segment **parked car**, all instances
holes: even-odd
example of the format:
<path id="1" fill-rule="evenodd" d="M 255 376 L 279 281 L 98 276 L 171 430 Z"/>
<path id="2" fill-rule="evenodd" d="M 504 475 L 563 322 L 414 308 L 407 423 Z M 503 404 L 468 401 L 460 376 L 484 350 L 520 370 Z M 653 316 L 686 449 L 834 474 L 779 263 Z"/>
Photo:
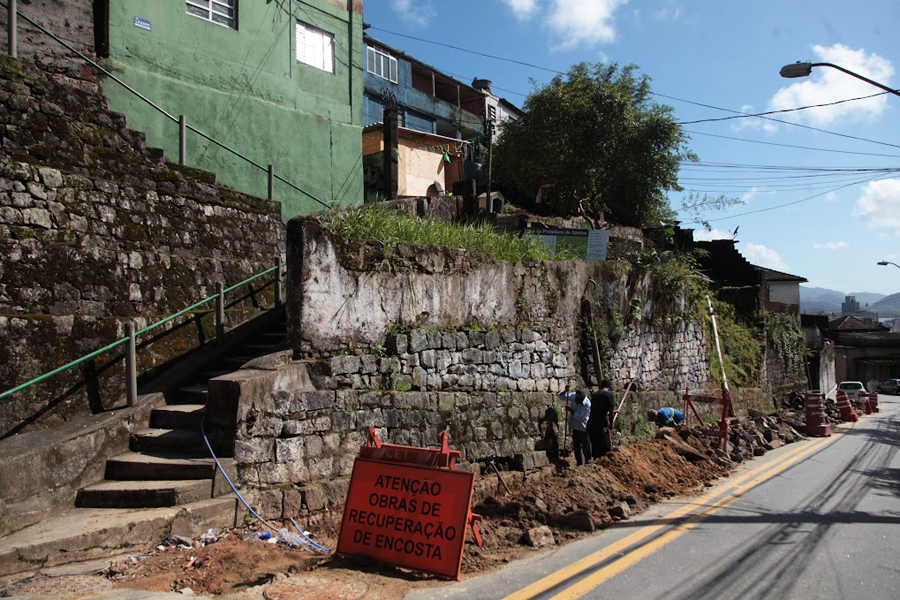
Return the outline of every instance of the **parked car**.
<path id="1" fill-rule="evenodd" d="M 886 380 L 878 385 L 877 389 L 878 393 L 880 393 L 892 395 L 896 395 L 900 394 L 900 379 L 895 379 Z"/>
<path id="2" fill-rule="evenodd" d="M 859 392 L 866 392 L 864 385 L 859 381 L 845 381 L 839 383 L 838 390 L 846 392 L 851 401 L 857 401 Z"/>

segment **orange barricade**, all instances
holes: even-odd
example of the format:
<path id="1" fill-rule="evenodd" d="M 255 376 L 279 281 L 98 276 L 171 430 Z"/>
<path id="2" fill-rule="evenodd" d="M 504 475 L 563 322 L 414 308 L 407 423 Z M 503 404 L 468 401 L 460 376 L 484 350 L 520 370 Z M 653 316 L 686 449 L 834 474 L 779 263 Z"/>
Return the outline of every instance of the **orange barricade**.
<path id="1" fill-rule="evenodd" d="M 722 451 L 727 453 L 729 425 L 728 420 L 730 397 L 728 391 L 724 391 L 722 398 L 698 395 L 690 395 L 687 388 L 683 397 L 685 405 L 684 411 L 685 415 L 685 423 L 686 425 L 692 412 L 702 425 L 703 420 L 693 403 L 701 403 L 718 405 L 722 406 L 721 420 L 716 435 L 719 439 L 719 447 Z"/>
<path id="2" fill-rule="evenodd" d="M 845 422 L 855 422 L 858 420 L 858 416 L 852 405 L 846 392 L 842 391 L 838 391 L 836 394 L 836 399 L 835 401 L 840 413 L 841 420 Z"/>
<path id="3" fill-rule="evenodd" d="M 470 511 L 475 474 L 456 470 L 453 461 L 460 453 L 449 449 L 447 432 L 440 433 L 441 449 L 432 449 L 384 444 L 370 427 L 368 444 L 362 448 L 355 462 L 345 503 L 337 551 L 342 554 L 361 555 L 382 562 L 459 580 L 460 571 L 467 527 L 471 525 L 477 545 L 482 546 L 483 542 L 477 524 L 482 518 Z"/>

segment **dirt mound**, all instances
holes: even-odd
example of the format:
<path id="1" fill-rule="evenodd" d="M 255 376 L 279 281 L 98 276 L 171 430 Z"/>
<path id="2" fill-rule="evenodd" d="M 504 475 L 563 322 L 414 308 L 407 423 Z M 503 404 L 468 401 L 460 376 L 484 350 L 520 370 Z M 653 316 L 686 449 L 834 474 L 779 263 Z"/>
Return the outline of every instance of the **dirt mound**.
<path id="1" fill-rule="evenodd" d="M 468 538 L 462 567 L 463 573 L 470 576 L 494 568 L 530 551 L 532 546 L 557 544 L 583 537 L 618 520 L 626 519 L 665 497 L 694 494 L 731 470 L 735 460 L 741 460 L 800 438 L 790 418 L 760 415 L 732 421 L 729 455 L 716 450 L 716 440 L 704 436 L 702 429 L 662 429 L 658 434 L 664 438 L 622 445 L 602 458 L 577 468 L 571 459 L 560 459 L 542 474 L 502 474 L 513 485 L 512 492 L 501 494 L 485 484 L 492 476 L 484 476 L 472 510 L 484 517 L 481 527 L 485 543 L 480 549 Z M 402 597 L 410 587 L 435 584 L 433 578 L 361 559 L 320 555 L 259 540 L 246 530 L 228 532 L 204 546 L 190 539 L 175 547 L 161 546 L 148 555 L 108 570 L 106 574 L 120 586 L 158 591 L 169 591 L 190 588 L 196 593 L 215 595 L 237 592 L 253 587 L 282 580 L 289 576 L 312 577 L 304 572 L 317 571 L 315 576 L 366 584 L 370 597 L 385 600 Z M 318 541 L 329 547 L 336 547 L 337 522 L 320 523 Z"/>
<path id="2" fill-rule="evenodd" d="M 560 462 L 556 473 L 531 482 L 503 497 L 489 496 L 475 506 L 473 510 L 484 517 L 482 530 L 486 545 L 480 549 L 472 543 L 467 544 L 463 567 L 463 573 L 473 573 L 492 568 L 524 552 L 523 547 L 529 540 L 528 531 L 541 526 L 548 526 L 556 543 L 582 537 L 617 520 L 624 519 L 661 498 L 691 493 L 726 473 L 729 468 L 716 463 L 711 457 L 692 451 L 694 462 L 680 454 L 674 442 L 666 440 L 651 440 L 620 447 L 600 459 L 581 467 L 571 467 L 567 461 Z M 707 442 L 695 440 L 688 433 L 687 438 L 703 449 Z M 685 447 L 688 442 L 678 442 Z"/>
<path id="3" fill-rule="evenodd" d="M 307 551 L 274 544 L 235 531 L 225 534 L 217 541 L 198 547 L 173 546 L 163 545 L 148 555 L 109 570 L 106 575 L 123 587 L 154 591 L 178 591 L 190 587 L 195 593 L 216 595 L 236 592 L 277 580 L 285 576 L 312 569 L 329 558 Z"/>

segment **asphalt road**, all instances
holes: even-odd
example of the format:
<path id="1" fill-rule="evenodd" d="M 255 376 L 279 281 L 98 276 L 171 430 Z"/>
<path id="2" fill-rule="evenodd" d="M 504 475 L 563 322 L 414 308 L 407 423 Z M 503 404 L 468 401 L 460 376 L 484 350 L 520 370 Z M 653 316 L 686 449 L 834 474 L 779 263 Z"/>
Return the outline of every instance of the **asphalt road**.
<path id="1" fill-rule="evenodd" d="M 831 438 L 815 438 L 786 446 L 742 466 L 737 473 L 696 499 L 666 502 L 590 538 L 518 561 L 499 571 L 445 587 L 418 590 L 408 595 L 405 600 L 448 599 L 559 599 L 590 598 L 692 600 L 772 598 L 783 599 L 835 598 L 900 599 L 900 397 L 881 395 L 879 414 L 864 416 L 853 426 L 842 426 Z"/>

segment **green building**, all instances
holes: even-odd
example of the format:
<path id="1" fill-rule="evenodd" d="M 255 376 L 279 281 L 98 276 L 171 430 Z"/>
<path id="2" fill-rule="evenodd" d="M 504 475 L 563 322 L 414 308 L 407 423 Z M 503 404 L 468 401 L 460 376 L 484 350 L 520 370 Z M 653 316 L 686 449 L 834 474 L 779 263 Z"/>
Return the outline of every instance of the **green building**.
<path id="1" fill-rule="evenodd" d="M 173 116 L 185 115 L 187 123 L 262 166 L 273 164 L 275 173 L 300 189 L 276 180 L 274 199 L 281 202 L 283 219 L 324 208 L 322 204 L 356 205 L 363 200 L 362 147 L 363 70 L 362 65 L 362 0 L 108 0 L 108 32 L 95 18 L 98 39 L 107 36 L 109 62 L 115 74 Z M 268 173 L 192 132 L 187 133 L 186 165 L 216 173 L 219 182 L 250 195 L 267 196 Z M 126 114 L 130 128 L 145 132 L 148 145 L 163 148 L 169 160 L 178 161 L 179 126 L 117 84 L 109 82 L 103 86 L 112 110 Z"/>

